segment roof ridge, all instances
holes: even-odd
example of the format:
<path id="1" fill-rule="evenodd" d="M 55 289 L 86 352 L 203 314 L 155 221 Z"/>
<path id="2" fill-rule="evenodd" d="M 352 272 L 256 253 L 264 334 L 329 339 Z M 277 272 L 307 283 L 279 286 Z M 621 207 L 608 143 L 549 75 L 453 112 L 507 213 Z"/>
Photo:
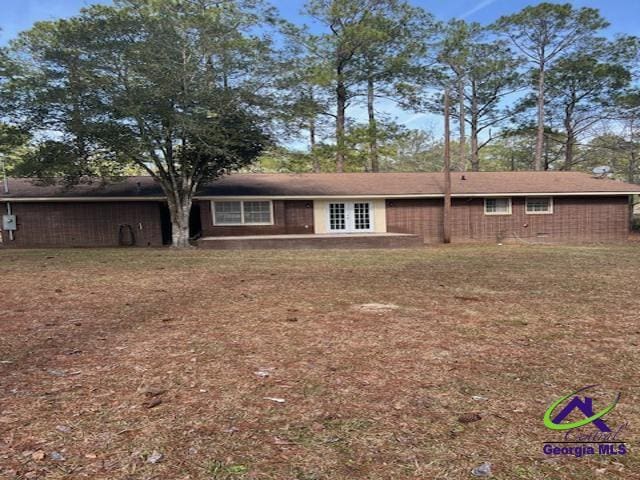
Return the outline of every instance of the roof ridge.
<path id="1" fill-rule="evenodd" d="M 197 195 L 207 198 L 240 196 L 255 197 L 304 198 L 329 196 L 336 198 L 353 196 L 366 197 L 386 197 L 437 196 L 443 193 L 444 177 L 441 172 L 380 172 L 373 174 L 367 172 L 333 173 L 287 173 L 239 173 L 222 177 L 216 181 L 206 182 L 198 189 Z M 611 194 L 624 195 L 640 193 L 640 186 L 617 180 L 597 178 L 585 172 L 563 172 L 502 171 L 498 172 L 452 172 L 452 193 L 459 195 L 516 195 Z M 125 197 L 163 196 L 161 185 L 150 176 L 126 176 L 117 182 L 103 181 L 97 178 L 92 181 L 76 185 L 54 182 L 40 184 L 27 177 L 10 179 L 10 194 L 0 194 L 0 198 L 16 198 Z"/>
<path id="2" fill-rule="evenodd" d="M 329 175 L 366 175 L 370 176 L 381 175 L 439 175 L 444 172 L 437 172 L 234 172 L 229 175 L 236 176 L 240 175 L 249 176 L 267 175 L 272 176 L 305 175 L 306 176 Z M 548 170 L 544 171 L 524 170 L 511 171 L 499 170 L 494 171 L 452 171 L 451 174 L 477 175 L 492 174 L 506 174 L 511 175 L 518 174 L 563 174 L 586 175 L 599 179 L 589 172 L 573 171 L 555 171 Z M 22 177 L 8 176 L 9 180 L 52 180 L 63 181 L 65 177 Z M 113 177 L 119 179 L 150 179 L 155 180 L 154 176 L 148 175 L 126 175 Z M 89 177 L 90 181 L 80 182 L 77 184 L 107 181 L 111 178 L 95 177 Z M 220 177 L 218 178 L 223 178 L 227 175 Z"/>

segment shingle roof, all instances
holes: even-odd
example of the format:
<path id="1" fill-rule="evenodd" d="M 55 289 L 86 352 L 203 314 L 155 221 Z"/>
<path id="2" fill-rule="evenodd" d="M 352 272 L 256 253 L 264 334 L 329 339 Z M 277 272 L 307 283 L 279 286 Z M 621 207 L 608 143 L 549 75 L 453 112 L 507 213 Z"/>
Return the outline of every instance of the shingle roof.
<path id="1" fill-rule="evenodd" d="M 162 189 L 154 179 L 148 176 L 128 177 L 116 182 L 104 182 L 100 180 L 80 183 L 69 187 L 60 183 L 56 184 L 47 183 L 43 184 L 37 180 L 25 178 L 9 178 L 9 195 L 5 194 L 0 185 L 0 198 L 47 198 L 92 197 L 135 197 L 164 196 Z"/>
<path id="2" fill-rule="evenodd" d="M 328 173 L 310 174 L 234 174 L 208 183 L 198 191 L 197 196 L 251 196 L 274 197 L 372 196 L 403 196 L 442 195 L 444 191 L 444 181 L 442 173 Z M 597 178 L 589 174 L 577 172 L 452 172 L 452 191 L 453 195 L 570 194 L 582 193 L 595 194 L 625 194 L 640 193 L 640 185 L 632 184 L 605 178 Z M 29 179 L 10 179 L 10 194 L 0 193 L 0 198 L 90 198 L 129 197 L 133 198 L 164 197 L 160 185 L 150 177 L 129 177 L 118 182 L 108 183 L 97 181 L 90 184 L 85 183 L 68 188 L 58 185 L 41 186 Z"/>
<path id="3" fill-rule="evenodd" d="M 319 174 L 257 174 L 233 175 L 212 183 L 203 189 L 202 195 L 252 195 L 305 196 L 374 195 L 378 196 L 391 195 L 439 195 L 444 193 L 444 177 L 442 173 L 348 173 L 344 174 L 323 173 Z M 576 172 L 452 172 L 452 193 L 458 194 L 558 193 L 591 192 L 640 192 L 640 185 L 633 185 L 618 181 L 593 177 L 588 174 Z"/>

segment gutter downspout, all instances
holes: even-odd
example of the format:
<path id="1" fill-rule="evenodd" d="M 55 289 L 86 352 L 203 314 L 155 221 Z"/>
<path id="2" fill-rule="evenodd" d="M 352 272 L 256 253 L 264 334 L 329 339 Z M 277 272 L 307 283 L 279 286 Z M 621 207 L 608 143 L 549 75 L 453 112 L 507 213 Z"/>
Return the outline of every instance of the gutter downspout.
<path id="1" fill-rule="evenodd" d="M 12 211 L 10 202 L 7 201 L 6 206 L 7 204 L 7 215 L 12 215 Z M 9 230 L 8 233 L 10 242 L 14 240 L 14 235 L 12 230 Z"/>
<path id="2" fill-rule="evenodd" d="M 4 194 L 9 194 L 9 185 L 8 178 L 6 172 L 5 162 L 3 154 L 0 154 L 0 163 L 2 168 L 3 182 L 3 186 Z M 11 215 L 12 213 L 11 204 L 8 200 L 6 203 L 7 215 Z M 9 229 L 8 233 L 10 241 L 13 241 L 14 239 L 13 231 Z"/>

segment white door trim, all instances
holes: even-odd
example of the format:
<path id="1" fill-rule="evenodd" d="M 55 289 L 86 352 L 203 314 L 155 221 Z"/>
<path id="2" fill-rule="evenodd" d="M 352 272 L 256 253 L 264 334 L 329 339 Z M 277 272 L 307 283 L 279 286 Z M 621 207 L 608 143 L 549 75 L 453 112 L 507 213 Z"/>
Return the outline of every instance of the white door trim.
<path id="1" fill-rule="evenodd" d="M 325 219 L 326 231 L 330 233 L 369 233 L 375 231 L 374 221 L 375 219 L 375 207 L 372 201 L 367 200 L 359 201 L 336 200 L 327 202 L 325 209 Z M 344 204 L 344 219 L 345 229 L 331 229 L 331 205 L 335 204 Z M 368 216 L 369 228 L 365 229 L 361 228 L 356 229 L 355 208 L 355 204 L 366 204 L 368 209 Z"/>

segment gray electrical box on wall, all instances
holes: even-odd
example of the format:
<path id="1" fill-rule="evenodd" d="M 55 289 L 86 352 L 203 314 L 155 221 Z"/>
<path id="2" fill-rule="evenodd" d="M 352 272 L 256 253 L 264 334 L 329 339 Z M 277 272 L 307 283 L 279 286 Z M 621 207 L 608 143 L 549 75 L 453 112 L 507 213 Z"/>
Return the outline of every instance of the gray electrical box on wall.
<path id="1" fill-rule="evenodd" d="M 15 231 L 17 228 L 16 216 L 14 215 L 3 215 L 2 218 L 2 226 L 3 230 L 10 231 Z"/>

